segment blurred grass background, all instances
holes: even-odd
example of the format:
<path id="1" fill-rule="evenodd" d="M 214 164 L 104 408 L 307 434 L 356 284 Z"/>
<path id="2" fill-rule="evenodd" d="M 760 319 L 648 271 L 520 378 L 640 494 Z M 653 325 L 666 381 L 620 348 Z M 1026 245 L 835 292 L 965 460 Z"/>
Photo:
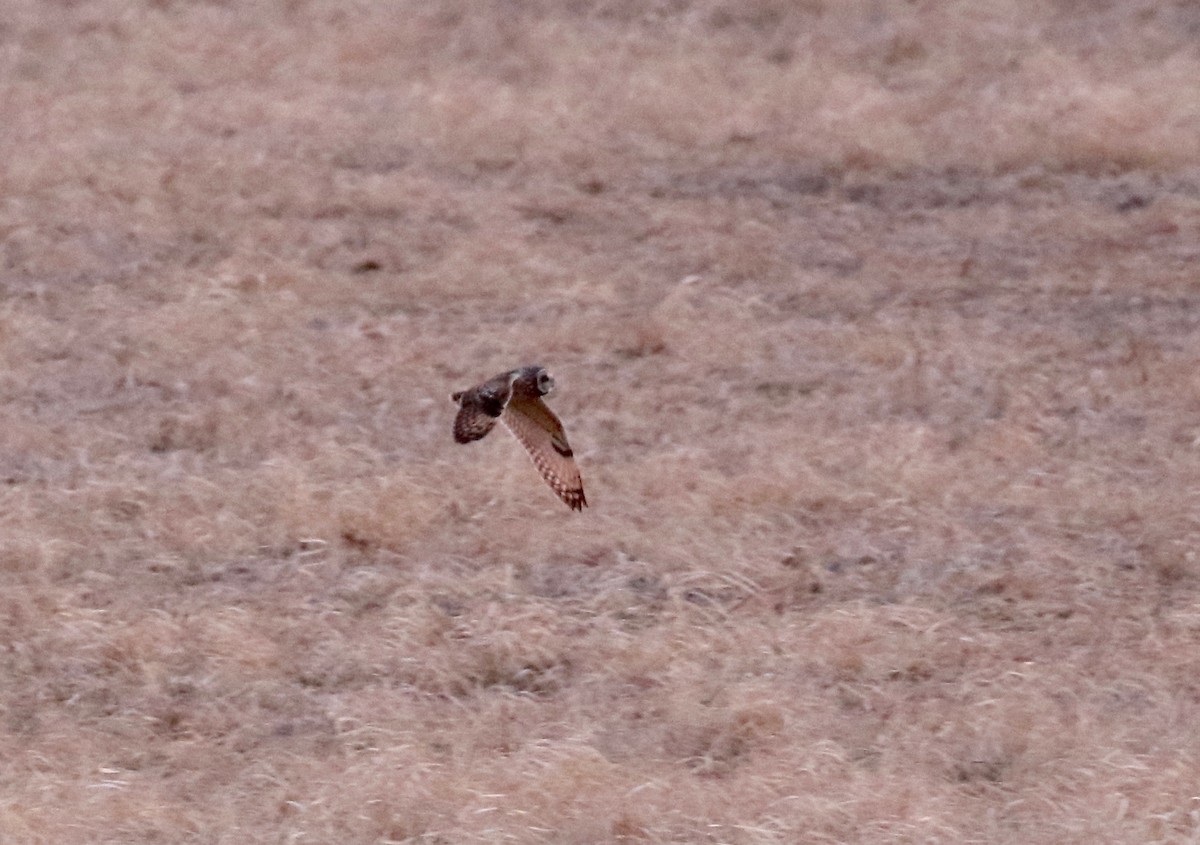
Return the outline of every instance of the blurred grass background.
<path id="1" fill-rule="evenodd" d="M 0 1 L 0 656 L 0 833 L 15 843 L 492 842 L 1189 842 L 1200 833 L 1197 544 L 1200 201 L 1200 13 L 1192 3 L 558 2 L 42 2 Z M 528 361 L 548 365 L 593 506 L 578 516 L 557 503 L 510 438 L 454 446 L 448 392 Z"/>

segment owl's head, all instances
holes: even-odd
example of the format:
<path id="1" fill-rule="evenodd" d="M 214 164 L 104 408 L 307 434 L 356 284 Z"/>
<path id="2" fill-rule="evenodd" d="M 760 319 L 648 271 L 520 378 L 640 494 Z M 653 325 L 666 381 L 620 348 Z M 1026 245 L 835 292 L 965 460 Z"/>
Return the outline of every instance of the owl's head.
<path id="1" fill-rule="evenodd" d="M 537 365 L 529 365 L 513 372 L 514 384 L 523 385 L 525 390 L 533 389 L 540 396 L 545 396 L 555 389 L 555 380 L 544 367 Z"/>

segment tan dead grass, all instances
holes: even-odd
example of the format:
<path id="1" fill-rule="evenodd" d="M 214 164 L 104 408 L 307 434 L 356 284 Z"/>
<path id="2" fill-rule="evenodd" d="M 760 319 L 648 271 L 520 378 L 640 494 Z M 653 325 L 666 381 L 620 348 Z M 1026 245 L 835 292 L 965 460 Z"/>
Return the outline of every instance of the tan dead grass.
<path id="1" fill-rule="evenodd" d="M 1200 22 L 1188 4 L 760 2 L 594 3 L 11 2 L 0 17 L 0 642 L 0 840 L 23 843 L 250 842 L 1191 842 L 1200 833 L 1195 649 L 1200 639 L 1197 420 L 1200 59 L 1188 36 Z M 449 439 L 449 391 L 526 360 L 551 366 L 593 507 L 568 515 L 503 436 L 459 449 Z"/>

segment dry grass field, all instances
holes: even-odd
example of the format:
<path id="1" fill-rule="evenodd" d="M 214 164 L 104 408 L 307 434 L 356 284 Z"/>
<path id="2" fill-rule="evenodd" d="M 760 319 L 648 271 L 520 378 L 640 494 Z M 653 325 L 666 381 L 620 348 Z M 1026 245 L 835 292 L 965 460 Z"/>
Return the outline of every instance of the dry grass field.
<path id="1" fill-rule="evenodd" d="M 743 0 L 357 0 L 0 0 L 0 842 L 8 843 L 352 843 L 1197 843 L 1200 835 L 1200 13 L 1194 2 Z M 576 515 L 558 501 L 504 432 L 465 448 L 452 443 L 450 391 L 531 361 L 549 367 L 592 507 Z"/>

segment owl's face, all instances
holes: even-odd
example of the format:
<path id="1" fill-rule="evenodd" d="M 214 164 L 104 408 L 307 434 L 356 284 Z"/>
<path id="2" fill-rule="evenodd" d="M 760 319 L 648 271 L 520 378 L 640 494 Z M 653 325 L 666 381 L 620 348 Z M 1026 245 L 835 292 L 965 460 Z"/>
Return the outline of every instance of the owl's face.
<path id="1" fill-rule="evenodd" d="M 528 393 L 536 392 L 537 396 L 545 396 L 555 389 L 555 382 L 553 378 L 545 368 L 537 365 L 530 365 L 511 372 L 510 376 L 514 385 Z"/>

